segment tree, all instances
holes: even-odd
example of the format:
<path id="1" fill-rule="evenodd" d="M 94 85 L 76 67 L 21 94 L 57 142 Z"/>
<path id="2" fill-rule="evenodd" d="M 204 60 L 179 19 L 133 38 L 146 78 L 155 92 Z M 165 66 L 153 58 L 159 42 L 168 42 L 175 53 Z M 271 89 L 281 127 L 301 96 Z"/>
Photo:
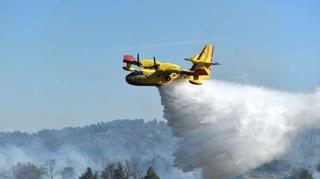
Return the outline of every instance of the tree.
<path id="1" fill-rule="evenodd" d="M 101 178 L 104 179 L 125 179 L 127 178 L 126 174 L 126 170 L 122 164 L 121 162 L 113 163 L 115 162 L 111 162 L 109 163 L 108 163 L 101 173 Z"/>
<path id="2" fill-rule="evenodd" d="M 92 170 L 89 166 L 86 171 L 83 175 L 78 178 L 81 179 L 98 179 L 98 175 L 97 172 L 95 173 L 94 174 Z"/>
<path id="3" fill-rule="evenodd" d="M 60 174 L 62 177 L 62 179 L 70 179 L 74 178 L 75 174 L 74 168 L 72 167 L 64 167 L 60 173 Z"/>
<path id="4" fill-rule="evenodd" d="M 299 168 L 301 169 L 294 170 L 289 178 L 290 179 L 314 179 L 312 175 L 308 170 L 304 168 Z"/>
<path id="5" fill-rule="evenodd" d="M 125 177 L 125 171 L 123 166 L 121 162 L 118 162 L 116 165 L 116 167 L 114 171 L 114 178 L 111 179 L 125 179 L 126 175 Z"/>
<path id="6" fill-rule="evenodd" d="M 151 167 L 149 167 L 147 171 L 146 177 L 145 175 L 143 179 L 160 179 L 160 177 L 156 174 L 155 170 Z"/>
<path id="7" fill-rule="evenodd" d="M 0 179 L 12 179 L 12 173 L 10 169 L 0 168 Z"/>
<path id="8" fill-rule="evenodd" d="M 313 177 L 311 173 L 306 169 L 303 169 L 303 168 L 299 170 L 298 175 L 299 179 L 313 179 Z"/>
<path id="9" fill-rule="evenodd" d="M 100 174 L 101 179 L 141 179 L 142 177 L 142 173 L 139 167 L 139 159 L 137 158 L 132 158 L 129 160 L 127 160 L 123 162 L 109 162 L 101 172 L 101 176 Z"/>
<path id="10" fill-rule="evenodd" d="M 53 179 L 54 178 L 55 170 L 56 163 L 55 159 L 48 159 L 50 160 L 46 161 L 45 166 L 48 171 L 48 176 L 49 174 L 50 179 Z"/>
<path id="11" fill-rule="evenodd" d="M 31 163 L 25 163 L 27 164 L 20 163 L 18 163 L 13 167 L 14 171 L 13 169 L 14 178 L 17 179 L 41 179 L 44 173 L 43 169 L 38 167 L 35 165 Z"/>
<path id="12" fill-rule="evenodd" d="M 126 160 L 125 163 L 125 174 L 126 178 L 135 179 L 141 179 L 142 177 L 142 172 L 139 167 L 139 161 L 141 161 L 137 158 L 131 158 L 130 160 Z"/>
<path id="13" fill-rule="evenodd" d="M 101 179 L 111 179 L 113 178 L 115 174 L 114 173 L 116 172 L 114 172 L 116 169 L 116 164 L 112 162 L 111 162 L 107 164 L 105 168 L 101 171 Z"/>

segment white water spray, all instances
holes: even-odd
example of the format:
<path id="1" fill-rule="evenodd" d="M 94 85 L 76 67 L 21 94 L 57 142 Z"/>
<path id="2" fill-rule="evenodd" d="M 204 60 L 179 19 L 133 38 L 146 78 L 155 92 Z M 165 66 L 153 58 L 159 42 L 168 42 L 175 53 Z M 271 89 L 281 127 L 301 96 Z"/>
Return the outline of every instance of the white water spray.
<path id="1" fill-rule="evenodd" d="M 173 127 L 174 135 L 182 138 L 175 155 L 175 165 L 181 168 L 185 171 L 191 171 L 198 168 L 202 169 L 203 177 L 209 179 L 238 175 L 247 171 L 255 168 L 278 157 L 285 152 L 296 135 L 309 129 L 320 126 L 320 92 L 318 91 L 311 93 L 290 93 L 277 91 L 253 86 L 236 84 L 218 81 L 206 81 L 204 85 L 196 86 L 185 83 L 178 83 L 174 85 L 164 86 L 159 88 L 162 104 L 164 107 L 164 117 L 168 120 L 168 124 Z"/>

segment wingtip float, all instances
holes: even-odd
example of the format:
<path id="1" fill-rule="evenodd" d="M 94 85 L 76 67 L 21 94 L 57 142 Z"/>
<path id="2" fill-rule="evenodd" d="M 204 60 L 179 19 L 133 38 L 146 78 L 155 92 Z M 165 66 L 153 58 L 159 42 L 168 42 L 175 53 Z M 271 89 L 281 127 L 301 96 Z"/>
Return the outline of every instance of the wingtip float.
<path id="1" fill-rule="evenodd" d="M 141 61 L 138 53 L 136 58 L 132 55 L 124 55 L 123 60 L 124 64 L 123 69 L 127 71 L 131 71 L 131 73 L 126 76 L 126 80 L 128 84 L 139 86 L 160 86 L 169 84 L 176 81 L 187 80 L 192 84 L 199 85 L 203 84 L 203 80 L 210 79 L 211 75 L 211 65 L 221 65 L 217 62 L 213 61 L 214 46 L 208 43 L 203 49 L 200 54 L 196 54 L 191 58 L 186 58 L 185 60 L 192 62 L 193 66 L 189 69 L 182 69 L 179 65 L 171 63 L 161 62 L 154 57 L 151 59 L 142 59 Z M 133 67 L 136 66 L 137 68 Z"/>

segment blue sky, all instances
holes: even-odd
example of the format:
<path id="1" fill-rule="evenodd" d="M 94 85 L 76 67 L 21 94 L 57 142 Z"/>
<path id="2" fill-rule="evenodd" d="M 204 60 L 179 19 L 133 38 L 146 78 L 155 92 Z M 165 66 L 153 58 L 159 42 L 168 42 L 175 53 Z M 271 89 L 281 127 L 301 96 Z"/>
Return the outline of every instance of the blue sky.
<path id="1" fill-rule="evenodd" d="M 162 109 L 157 89 L 150 87 L 134 87 L 126 84 L 124 78 L 127 73 L 121 69 L 123 54 L 135 54 L 139 51 L 142 57 L 150 57 L 154 55 L 159 59 L 180 64 L 184 67 L 191 66 L 182 59 L 191 56 L 200 51 L 205 42 L 210 42 L 216 46 L 215 56 L 223 65 L 216 68 L 214 74 L 215 79 L 259 85 L 281 90 L 301 92 L 310 91 L 320 84 L 320 21 L 320 3 L 316 1 L 239 1 L 233 0 L 221 1 L 174 1 L 170 0 L 158 1 L 94 1 L 74 0 L 64 1 L 60 0 L 50 1 L 32 0 L 28 1 L 2 0 L 0 6 L 0 131 L 20 130 L 34 131 L 44 128 L 61 128 L 67 126 L 80 126 L 100 121 L 127 118 L 162 119 Z"/>

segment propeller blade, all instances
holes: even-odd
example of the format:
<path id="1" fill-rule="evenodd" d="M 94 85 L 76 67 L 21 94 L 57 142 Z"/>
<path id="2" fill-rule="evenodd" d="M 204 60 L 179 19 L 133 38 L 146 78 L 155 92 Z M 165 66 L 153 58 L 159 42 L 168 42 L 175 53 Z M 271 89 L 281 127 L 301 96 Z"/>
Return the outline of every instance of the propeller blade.
<path id="1" fill-rule="evenodd" d="M 140 66 L 141 65 L 140 60 L 139 53 L 137 53 L 137 65 Z"/>
<path id="2" fill-rule="evenodd" d="M 155 56 L 153 56 L 154 66 L 155 69 L 158 69 L 159 65 L 156 63 L 156 59 Z"/>

